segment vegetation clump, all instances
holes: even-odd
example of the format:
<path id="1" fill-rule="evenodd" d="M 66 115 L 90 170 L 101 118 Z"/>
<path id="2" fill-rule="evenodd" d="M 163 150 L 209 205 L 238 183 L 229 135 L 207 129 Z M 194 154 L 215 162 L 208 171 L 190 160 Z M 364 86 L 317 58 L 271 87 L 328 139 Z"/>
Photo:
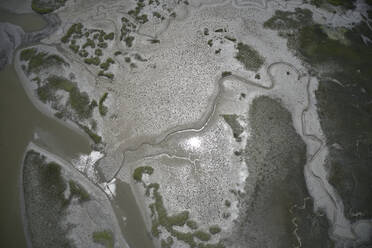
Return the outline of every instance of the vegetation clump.
<path id="1" fill-rule="evenodd" d="M 232 74 L 232 72 L 230 71 L 225 71 L 221 73 L 222 77 L 225 77 L 233 75 Z"/>
<path id="2" fill-rule="evenodd" d="M 194 230 L 198 228 L 198 224 L 194 221 L 192 220 L 188 220 L 186 223 L 186 224 L 189 228 Z"/>
<path id="3" fill-rule="evenodd" d="M 233 136 L 238 143 L 239 141 L 240 143 L 241 139 L 240 135 L 243 133 L 244 129 L 240 124 L 238 121 L 238 115 L 234 114 L 228 114 L 230 115 L 224 114 L 226 115 L 222 115 L 222 116 L 226 122 L 231 128 L 233 132 Z"/>
<path id="4" fill-rule="evenodd" d="M 106 73 L 102 70 L 98 72 L 98 76 L 102 76 L 112 80 L 114 78 L 114 74 L 112 73 Z"/>
<path id="5" fill-rule="evenodd" d="M 98 47 L 103 48 L 107 48 L 108 46 L 106 42 L 99 42 L 97 45 Z"/>
<path id="6" fill-rule="evenodd" d="M 83 25 L 80 23 L 75 23 L 74 25 L 73 23 L 66 33 L 61 39 L 61 40 L 63 43 L 67 43 L 70 39 L 73 34 L 75 34 L 82 35 L 82 31 Z"/>
<path id="7" fill-rule="evenodd" d="M 95 56 L 97 57 L 92 57 L 84 59 L 84 62 L 89 65 L 94 64 L 92 65 L 96 65 L 96 66 L 100 64 L 100 60 L 99 57 Z"/>
<path id="8" fill-rule="evenodd" d="M 136 39 L 132 36 L 127 36 L 124 40 L 127 46 L 128 47 L 132 47 L 134 39 Z"/>
<path id="9" fill-rule="evenodd" d="M 120 40 L 124 40 L 126 43 L 128 47 L 130 47 L 128 41 L 131 40 L 130 44 L 133 42 L 134 38 L 134 37 L 130 35 L 130 34 L 136 30 L 137 26 L 128 20 L 127 18 L 123 17 L 122 16 L 121 22 L 122 20 L 122 24 L 121 31 Z M 130 37 L 132 38 L 127 38 Z"/>
<path id="10" fill-rule="evenodd" d="M 88 192 L 78 183 L 72 180 L 69 181 L 70 193 L 70 199 L 74 198 L 72 197 L 76 197 L 78 198 L 80 203 L 85 202 L 90 200 L 90 197 Z"/>
<path id="11" fill-rule="evenodd" d="M 134 58 L 139 61 L 144 62 L 145 62 L 148 60 L 144 58 L 139 54 L 137 52 L 135 55 L 134 53 Z"/>
<path id="12" fill-rule="evenodd" d="M 82 48 L 85 49 L 87 47 L 91 47 L 93 50 L 95 47 L 95 42 L 93 40 L 88 38 L 88 40 L 87 38 L 85 45 L 84 43 Z"/>
<path id="13" fill-rule="evenodd" d="M 33 10 L 37 13 L 42 14 L 47 14 L 52 12 L 65 5 L 65 2 L 68 0 L 56 0 L 54 1 L 32 0 L 31 6 Z"/>
<path id="14" fill-rule="evenodd" d="M 140 182 L 142 181 L 142 176 L 144 173 L 147 174 L 151 175 L 153 172 L 154 171 L 152 167 L 148 166 L 145 166 L 141 167 L 137 167 L 134 172 L 133 174 L 133 178 L 135 181 Z"/>
<path id="15" fill-rule="evenodd" d="M 221 228 L 217 225 L 213 225 L 209 227 L 209 232 L 213 235 L 221 232 Z"/>
<path id="16" fill-rule="evenodd" d="M 97 144 L 101 143 L 102 139 L 102 137 L 95 133 L 88 127 L 81 124 L 79 124 L 80 128 L 82 128 L 83 129 L 85 133 L 87 133 L 90 138 L 92 139 L 95 144 Z"/>
<path id="17" fill-rule="evenodd" d="M 312 0 L 309 2 L 317 7 L 321 7 L 328 4 L 334 6 L 338 7 L 342 7 L 344 9 L 353 9 L 355 8 L 355 4 L 356 0 Z"/>
<path id="18" fill-rule="evenodd" d="M 243 43 L 239 42 L 237 46 L 238 52 L 236 56 L 236 59 L 244 65 L 245 69 L 253 71 L 257 71 L 260 69 L 264 62 L 264 60 L 257 51 L 248 45 Z"/>
<path id="19" fill-rule="evenodd" d="M 146 14 L 140 14 L 141 10 L 145 7 L 145 3 L 142 1 L 138 1 L 137 4 L 136 8 L 129 11 L 128 12 L 129 16 L 130 15 L 140 23 L 143 24 L 147 22 L 148 22 L 148 18 Z"/>
<path id="20" fill-rule="evenodd" d="M 112 232 L 113 231 L 108 230 L 104 230 L 102 231 L 98 231 L 93 233 L 92 238 L 93 236 L 93 241 L 96 243 L 102 244 L 106 248 L 113 248 L 115 243 L 114 240 L 114 236 Z"/>
<path id="21" fill-rule="evenodd" d="M 160 43 L 160 40 L 158 39 L 151 39 L 150 42 L 152 44 L 156 44 Z"/>
<path id="22" fill-rule="evenodd" d="M 209 241 L 211 237 L 211 235 L 210 234 L 199 230 L 200 231 L 196 231 L 193 233 L 195 237 L 202 241 Z"/>
<path id="23" fill-rule="evenodd" d="M 172 237 L 168 236 L 166 240 L 162 239 L 161 242 L 161 248 L 171 248 L 174 242 Z"/>
<path id="24" fill-rule="evenodd" d="M 29 48 L 27 49 L 23 49 L 20 54 L 20 60 L 23 61 L 27 61 L 31 59 L 37 52 L 36 48 Z"/>
<path id="25" fill-rule="evenodd" d="M 110 64 L 114 64 L 115 62 L 113 59 L 109 57 L 110 58 L 107 58 L 105 62 L 101 63 L 100 68 L 104 70 L 104 71 L 108 70 L 108 69 L 110 65 Z"/>
<path id="26" fill-rule="evenodd" d="M 236 38 L 228 36 L 224 36 L 224 38 L 233 42 L 236 42 L 237 41 Z"/>
<path id="27" fill-rule="evenodd" d="M 105 92 L 101 98 L 100 97 L 99 104 L 99 113 L 103 116 L 105 116 L 107 114 L 108 108 L 103 104 L 106 99 L 108 95 L 107 91 L 106 94 Z"/>
<path id="28" fill-rule="evenodd" d="M 264 28 L 267 28 L 275 30 L 279 30 L 296 29 L 309 25 L 312 21 L 312 15 L 313 15 L 311 11 L 307 9 L 296 8 L 294 12 L 286 11 L 276 10 L 274 16 L 264 22 Z"/>
<path id="29" fill-rule="evenodd" d="M 26 61 L 28 62 L 27 67 L 27 73 L 32 73 L 30 72 L 36 73 L 40 71 L 41 69 L 49 67 L 55 65 L 64 65 L 68 66 L 69 64 L 65 62 L 65 60 L 61 57 L 55 54 L 49 54 L 46 52 L 38 52 L 36 48 L 28 48 L 30 49 L 25 49 L 20 53 L 20 57 L 21 61 Z"/>
<path id="30" fill-rule="evenodd" d="M 114 32 L 109 32 L 111 33 L 105 34 L 103 38 L 105 39 L 103 40 L 113 40 L 114 38 Z"/>
<path id="31" fill-rule="evenodd" d="M 102 56 L 103 54 L 101 49 L 97 48 L 95 51 L 95 55 L 98 56 Z"/>
<path id="32" fill-rule="evenodd" d="M 83 49 L 79 51 L 79 56 L 86 58 L 89 54 L 86 50 Z"/>
<path id="33" fill-rule="evenodd" d="M 69 47 L 74 53 L 78 53 L 80 48 L 79 46 L 74 44 L 70 44 Z"/>

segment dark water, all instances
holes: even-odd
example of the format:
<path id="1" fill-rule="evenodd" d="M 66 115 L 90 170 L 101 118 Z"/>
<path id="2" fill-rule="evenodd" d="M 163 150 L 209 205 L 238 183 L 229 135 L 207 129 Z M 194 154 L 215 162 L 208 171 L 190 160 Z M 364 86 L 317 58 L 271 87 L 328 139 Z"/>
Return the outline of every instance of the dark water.
<path id="1" fill-rule="evenodd" d="M 152 240 L 151 234 L 146 231 L 146 227 L 135 199 L 130 187 L 127 183 L 117 180 L 116 183 L 116 194 L 114 208 L 120 227 L 129 246 L 133 248 L 142 247 L 150 248 L 154 247 Z M 124 222 L 123 217 L 126 217 Z"/>
<path id="2" fill-rule="evenodd" d="M 27 145 L 33 138 L 35 131 L 39 132 L 42 140 L 38 142 L 54 153 L 62 156 L 66 159 L 76 157 L 78 153 L 87 153 L 91 150 L 87 139 L 74 131 L 64 126 L 55 120 L 45 116 L 35 108 L 29 100 L 20 83 L 12 65 L 7 65 L 0 73 L 0 114 L 1 118 L 0 127 L 0 155 L 1 159 L 0 168 L 0 193 L 1 199 L 0 210 L 0 247 L 26 247 L 22 225 L 20 210 L 20 186 L 19 184 L 21 163 L 23 154 Z"/>
<path id="3" fill-rule="evenodd" d="M 14 24 L 22 27 L 25 32 L 30 32 L 34 31 L 39 30 L 44 27 L 46 23 L 41 16 L 34 13 L 16 14 L 11 13 L 6 10 L 0 8 L 0 22 L 6 22 Z"/>

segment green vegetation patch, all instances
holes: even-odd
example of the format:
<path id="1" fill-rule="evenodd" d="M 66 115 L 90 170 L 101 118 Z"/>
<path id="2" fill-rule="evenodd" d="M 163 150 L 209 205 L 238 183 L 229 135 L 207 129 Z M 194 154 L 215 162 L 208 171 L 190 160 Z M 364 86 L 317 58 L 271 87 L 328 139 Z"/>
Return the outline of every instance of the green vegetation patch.
<path id="1" fill-rule="evenodd" d="M 33 10 L 37 13 L 42 14 L 47 14 L 52 12 L 65 5 L 65 2 L 68 0 L 51 0 L 53 1 L 47 0 L 32 0 L 31 6 Z"/>
<path id="2" fill-rule="evenodd" d="M 93 50 L 95 48 L 95 44 L 94 40 L 88 38 L 86 41 L 87 42 L 83 44 L 82 48 L 85 49 L 87 47 L 91 47 Z"/>
<path id="3" fill-rule="evenodd" d="M 248 45 L 243 43 L 239 42 L 237 46 L 238 53 L 237 54 L 235 58 L 244 65 L 245 69 L 253 71 L 257 71 L 260 69 L 264 62 L 264 60 L 258 52 L 254 49 Z"/>
<path id="4" fill-rule="evenodd" d="M 195 237 L 202 241 L 209 241 L 211 237 L 211 235 L 210 234 L 199 230 L 200 231 L 195 231 L 193 234 Z"/>
<path id="5" fill-rule="evenodd" d="M 113 40 L 115 35 L 114 36 L 114 32 L 110 32 L 110 33 L 104 35 L 103 38 L 106 40 Z"/>
<path id="6" fill-rule="evenodd" d="M 114 74 L 112 73 L 106 73 L 102 70 L 98 72 L 98 76 L 102 76 L 112 80 L 114 78 Z"/>
<path id="7" fill-rule="evenodd" d="M 76 83 L 69 80 L 63 77 L 53 75 L 48 77 L 45 84 L 37 89 L 37 93 L 40 100 L 44 103 L 56 101 L 56 91 L 61 90 L 65 91 L 69 93 L 69 97 L 68 102 L 71 107 L 77 115 L 79 119 L 86 119 L 91 117 L 93 109 L 96 105 L 91 103 L 88 94 L 85 92 L 80 92 L 79 88 L 78 88 Z"/>
<path id="8" fill-rule="evenodd" d="M 230 115 L 224 114 L 226 115 L 222 115 L 222 116 L 226 122 L 231 128 L 233 132 L 233 136 L 238 143 L 239 141 L 240 143 L 241 139 L 240 135 L 243 133 L 244 129 L 240 124 L 237 119 L 238 119 L 238 115 L 234 114 L 228 114 Z"/>
<path id="9" fill-rule="evenodd" d="M 162 239 L 161 242 L 161 248 L 171 248 L 174 242 L 173 238 L 169 236 L 166 240 Z"/>
<path id="10" fill-rule="evenodd" d="M 103 54 L 101 49 L 97 48 L 95 51 L 95 55 L 100 56 L 104 55 Z"/>
<path id="11" fill-rule="evenodd" d="M 106 93 L 103 94 L 99 101 L 99 113 L 103 116 L 105 116 L 107 114 L 108 108 L 103 104 L 106 99 L 108 95 L 107 91 Z"/>
<path id="12" fill-rule="evenodd" d="M 142 176 L 144 173 L 147 174 L 151 175 L 153 173 L 154 169 L 152 167 L 148 166 L 145 166 L 141 167 L 137 167 L 134 172 L 133 175 L 133 179 L 138 182 L 141 182 L 142 180 Z"/>
<path id="13" fill-rule="evenodd" d="M 233 75 L 232 74 L 232 72 L 230 71 L 225 71 L 221 73 L 222 77 L 225 77 Z"/>
<path id="14" fill-rule="evenodd" d="M 20 54 L 20 60 L 23 61 L 29 61 L 32 57 L 36 55 L 37 51 L 37 49 L 35 48 L 29 48 L 27 49 L 23 49 Z"/>
<path id="15" fill-rule="evenodd" d="M 148 20 L 148 18 L 146 14 L 141 14 L 141 10 L 145 7 L 145 5 L 144 1 L 139 1 L 138 0 L 136 8 L 129 11 L 128 10 L 128 14 L 132 16 L 138 22 L 141 24 L 143 24 L 147 22 Z"/>
<path id="16" fill-rule="evenodd" d="M 236 38 L 229 36 L 224 36 L 224 38 L 230 41 L 235 42 L 237 41 Z"/>
<path id="17" fill-rule="evenodd" d="M 75 181 L 71 180 L 69 181 L 70 193 L 70 199 L 74 198 L 72 197 L 76 197 L 78 198 L 80 203 L 82 203 L 90 200 L 90 196 L 88 192 L 85 190 L 83 186 L 82 186 L 78 183 Z"/>
<path id="18" fill-rule="evenodd" d="M 89 127 L 79 124 L 80 128 L 82 128 L 83 129 L 85 133 L 87 133 L 89 137 L 93 140 L 95 144 L 97 144 L 101 143 L 102 139 L 102 137 L 92 131 Z"/>
<path id="19" fill-rule="evenodd" d="M 199 227 L 198 226 L 197 222 L 196 222 L 192 220 L 188 220 L 186 223 L 187 226 L 191 229 L 195 230 Z"/>
<path id="20" fill-rule="evenodd" d="M 355 0 L 311 0 L 310 2 L 311 4 L 316 6 L 317 7 L 322 7 L 328 4 L 331 5 L 338 7 L 342 7 L 344 9 L 354 9 L 355 7 Z"/>
<path id="21" fill-rule="evenodd" d="M 209 227 L 209 232 L 213 235 L 221 232 L 221 228 L 217 225 L 213 225 Z"/>
<path id="22" fill-rule="evenodd" d="M 130 35 L 130 34 L 136 30 L 137 26 L 130 21 L 125 17 L 122 17 L 121 22 L 122 20 L 122 24 L 121 31 L 120 40 L 124 40 L 126 43 L 128 47 L 130 47 L 129 44 L 133 43 L 134 37 Z M 131 42 L 130 43 L 127 41 L 131 40 Z M 128 37 L 132 37 L 133 38 L 128 38 Z"/>
<path id="23" fill-rule="evenodd" d="M 124 40 L 127 46 L 128 47 L 132 47 L 134 39 L 136 39 L 132 36 L 126 36 Z"/>
<path id="24" fill-rule="evenodd" d="M 100 231 L 94 232 L 92 236 L 95 243 L 97 243 L 101 244 L 107 248 L 113 248 L 115 243 L 114 239 L 114 235 L 113 235 L 112 231 L 108 230 L 103 230 L 105 231 Z"/>
<path id="25" fill-rule="evenodd" d="M 117 56 L 122 54 L 122 52 L 120 51 L 116 51 L 114 54 L 114 56 Z"/>
<path id="26" fill-rule="evenodd" d="M 29 73 L 34 72 L 32 73 L 37 73 L 42 69 L 43 69 L 56 65 L 63 65 L 68 66 L 69 64 L 61 57 L 55 54 L 49 54 L 46 52 L 38 52 L 36 48 L 28 48 L 30 49 L 25 49 L 21 51 L 20 56 L 21 61 L 27 61 L 28 63 L 27 68 L 27 72 Z"/>
<path id="27" fill-rule="evenodd" d="M 96 57 L 92 57 L 84 59 L 84 62 L 89 65 L 93 64 L 94 65 L 98 66 L 100 63 L 100 59 L 97 55 Z"/>
<path id="28" fill-rule="evenodd" d="M 73 34 L 75 34 L 82 35 L 82 31 L 83 25 L 80 23 L 74 23 L 76 24 L 72 24 L 66 33 L 61 39 L 61 40 L 63 43 L 67 43 L 70 39 Z"/>
<path id="29" fill-rule="evenodd" d="M 267 28 L 275 30 L 279 30 L 296 29 L 309 25 L 312 21 L 312 13 L 310 10 L 306 9 L 296 8 L 294 12 L 286 11 L 276 10 L 274 15 L 264 23 L 264 27 Z"/>
<path id="30" fill-rule="evenodd" d="M 112 58 L 108 57 L 110 58 L 107 58 L 105 62 L 103 62 L 100 66 L 100 68 L 104 70 L 104 71 L 109 69 L 110 65 L 115 63 L 115 62 Z"/>

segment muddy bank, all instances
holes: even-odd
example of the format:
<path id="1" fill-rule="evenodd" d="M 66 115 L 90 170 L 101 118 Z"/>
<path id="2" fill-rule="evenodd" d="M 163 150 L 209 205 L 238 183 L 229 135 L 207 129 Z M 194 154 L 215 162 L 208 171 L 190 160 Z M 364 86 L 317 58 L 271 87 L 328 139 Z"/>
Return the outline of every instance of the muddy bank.
<path id="1" fill-rule="evenodd" d="M 304 142 L 293 127 L 291 114 L 278 101 L 265 96 L 261 96 L 253 100 L 249 115 L 251 125 L 252 135 L 248 140 L 244 153 L 244 157 L 249 171 L 249 176 L 246 181 L 245 193 L 241 195 L 240 204 L 239 223 L 232 236 L 227 242 L 232 244 L 235 240 L 237 247 L 289 247 L 301 244 L 305 247 L 327 247 L 330 242 L 327 231 L 328 227 L 327 219 L 314 213 L 307 189 L 304 177 L 304 166 L 306 162 L 306 147 Z M 293 232 L 297 229 L 297 235 Z"/>

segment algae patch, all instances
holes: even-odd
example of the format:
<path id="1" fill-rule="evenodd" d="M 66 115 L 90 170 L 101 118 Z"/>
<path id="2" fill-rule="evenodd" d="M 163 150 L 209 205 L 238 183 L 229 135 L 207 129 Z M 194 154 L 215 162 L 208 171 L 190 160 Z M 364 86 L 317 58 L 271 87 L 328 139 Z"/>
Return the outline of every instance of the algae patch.
<path id="1" fill-rule="evenodd" d="M 261 67 L 263 65 L 264 61 L 263 57 L 253 48 L 250 46 L 241 42 L 240 41 L 237 45 L 237 50 L 238 50 L 237 54 L 235 58 L 244 65 L 245 69 L 253 71 L 258 71 Z"/>

